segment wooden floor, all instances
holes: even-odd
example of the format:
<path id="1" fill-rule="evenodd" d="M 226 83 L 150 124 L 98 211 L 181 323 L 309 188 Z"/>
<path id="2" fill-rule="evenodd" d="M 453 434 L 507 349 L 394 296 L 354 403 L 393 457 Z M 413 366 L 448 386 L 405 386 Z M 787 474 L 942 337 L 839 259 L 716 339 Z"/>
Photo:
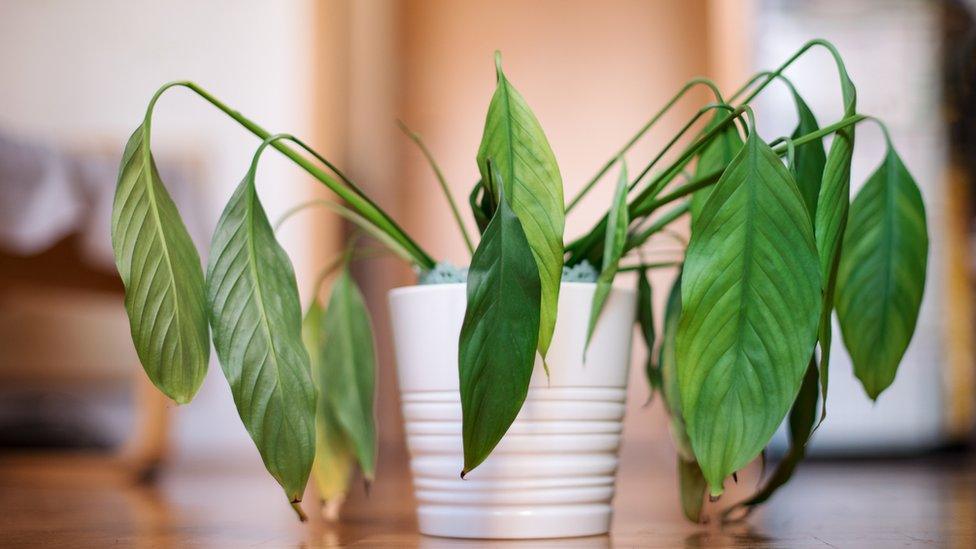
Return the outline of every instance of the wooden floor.
<path id="1" fill-rule="evenodd" d="M 389 455 L 368 499 L 358 491 L 346 507 L 341 524 L 332 527 L 315 520 L 303 525 L 297 522 L 276 486 L 259 471 L 234 469 L 215 457 L 210 463 L 191 464 L 165 470 L 155 483 L 137 487 L 119 478 L 111 464 L 87 459 L 60 460 L 0 457 L 0 547 L 137 547 L 155 548 L 214 547 L 488 547 L 836 547 L 840 548 L 905 547 L 976 547 L 976 461 L 962 456 L 944 456 L 915 460 L 806 463 L 795 480 L 763 511 L 750 518 L 748 523 L 720 528 L 716 521 L 703 526 L 686 523 L 678 514 L 672 465 L 660 452 L 628 452 L 622 464 L 612 535 L 551 542 L 480 542 L 430 538 L 416 534 L 409 480 L 401 458 Z M 755 479 L 740 478 L 739 487 L 744 492 Z"/>

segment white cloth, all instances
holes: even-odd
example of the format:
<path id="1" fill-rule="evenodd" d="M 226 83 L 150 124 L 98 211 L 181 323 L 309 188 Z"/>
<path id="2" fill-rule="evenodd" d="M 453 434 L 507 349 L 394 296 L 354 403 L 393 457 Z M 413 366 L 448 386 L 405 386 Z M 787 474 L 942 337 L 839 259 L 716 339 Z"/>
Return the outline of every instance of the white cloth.
<path id="1" fill-rule="evenodd" d="M 92 267 L 115 270 L 110 235 L 111 214 L 120 155 L 82 155 L 59 150 L 49 146 L 21 141 L 0 132 L 0 248 L 14 255 L 32 255 L 40 253 L 70 234 L 79 233 L 81 248 L 79 252 Z M 198 214 L 201 210 L 199 195 L 187 182 L 193 180 L 191 167 L 187 163 L 167 161 L 159 162 L 161 174 L 194 240 L 199 244 L 207 242 Z"/>
<path id="2" fill-rule="evenodd" d="M 70 233 L 77 227 L 83 208 L 83 202 L 76 186 L 72 183 L 70 162 L 66 155 L 46 146 L 19 142 L 8 136 L 0 134 L 0 246 L 13 254 L 22 255 L 31 255 L 39 253 Z"/>

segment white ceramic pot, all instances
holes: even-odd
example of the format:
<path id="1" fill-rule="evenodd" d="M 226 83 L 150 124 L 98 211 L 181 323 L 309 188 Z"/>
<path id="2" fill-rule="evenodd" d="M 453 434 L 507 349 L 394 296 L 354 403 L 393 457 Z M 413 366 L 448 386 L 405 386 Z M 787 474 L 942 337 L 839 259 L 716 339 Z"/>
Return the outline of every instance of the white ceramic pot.
<path id="1" fill-rule="evenodd" d="M 461 480 L 458 476 L 462 468 L 461 408 L 459 399 L 458 340 L 466 305 L 466 292 L 464 284 L 417 286 L 394 289 L 389 294 L 402 403 L 421 534 L 466 538 L 549 538 L 599 535 L 609 531 L 625 402 L 636 301 L 633 291 L 613 288 L 593 336 L 585 364 L 582 356 L 595 283 L 563 283 L 560 294 L 557 322 L 548 358 L 551 376 L 547 381 L 541 362 L 537 359 L 526 402 L 511 428 L 487 460 Z"/>

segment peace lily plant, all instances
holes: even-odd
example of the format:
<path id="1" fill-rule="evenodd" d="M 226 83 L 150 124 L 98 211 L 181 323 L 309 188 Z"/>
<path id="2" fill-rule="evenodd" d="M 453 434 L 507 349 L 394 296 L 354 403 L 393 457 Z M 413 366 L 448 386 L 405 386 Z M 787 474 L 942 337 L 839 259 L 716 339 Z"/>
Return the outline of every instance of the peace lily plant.
<path id="1" fill-rule="evenodd" d="M 813 39 L 773 71 L 759 73 L 728 97 L 704 77 L 689 81 L 566 204 L 558 164 L 539 123 L 495 59 L 497 81 L 476 158 L 480 176 L 468 199 L 481 239 L 471 240 L 441 172 L 417 135 L 407 131 L 430 161 L 473 257 L 466 275 L 467 301 L 458 353 L 463 431 L 463 475 L 478 467 L 498 444 L 523 405 L 536 356 L 545 358 L 552 340 L 563 271 L 599 267 L 589 324 L 591 335 L 618 272 L 636 271 L 640 334 L 648 349 L 647 378 L 669 410 L 678 457 L 682 508 L 689 519 L 699 520 L 705 495 L 720 497 L 727 480 L 761 454 L 780 424 L 788 417 L 791 449 L 755 494 L 725 510 L 727 518 L 761 504 L 789 479 L 813 431 L 826 414 L 832 311 L 836 310 L 855 374 L 872 400 L 891 384 L 914 330 L 925 281 L 928 240 L 922 197 L 880 120 L 857 112 L 855 88 L 836 49 L 826 41 Z M 212 342 L 242 420 L 268 469 L 297 511 L 311 473 L 324 500 L 340 501 L 356 464 L 368 482 L 373 478 L 377 453 L 373 406 L 375 360 L 369 316 L 348 266 L 371 253 L 353 244 L 322 275 L 338 272 L 326 305 L 314 297 L 303 313 L 292 265 L 276 238 L 255 186 L 262 153 L 272 146 L 335 193 L 336 201 L 320 201 L 416 268 L 422 278 L 464 279 L 464 272 L 439 264 L 343 172 L 299 139 L 266 131 L 192 82 L 172 82 L 159 89 L 124 150 L 112 218 L 113 244 L 135 347 L 148 376 L 160 390 L 179 404 L 190 402 L 204 380 Z M 206 270 L 156 169 L 150 147 L 152 114 L 160 95 L 174 86 L 191 90 L 262 140 L 215 230 Z M 844 116 L 823 127 L 783 71 L 817 47 L 831 54 L 839 77 Z M 706 88 L 714 95 L 634 177 L 630 176 L 622 157 L 693 88 Z M 777 80 L 791 92 L 799 121 L 793 134 L 767 141 L 756 132 L 752 101 Z M 856 124 L 873 121 L 883 129 L 888 152 L 851 203 L 848 193 Z M 606 216 L 582 236 L 564 244 L 564 222 L 588 192 L 615 170 L 616 188 Z M 681 262 L 644 262 L 649 240 L 688 215 L 692 230 Z M 660 267 L 679 267 L 656 335 L 648 272 Z"/>

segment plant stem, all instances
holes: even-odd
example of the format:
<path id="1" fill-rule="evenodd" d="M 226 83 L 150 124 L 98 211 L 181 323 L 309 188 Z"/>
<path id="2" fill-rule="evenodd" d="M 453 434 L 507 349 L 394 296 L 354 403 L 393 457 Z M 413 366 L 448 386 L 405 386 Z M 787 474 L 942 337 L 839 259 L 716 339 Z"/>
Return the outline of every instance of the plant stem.
<path id="1" fill-rule="evenodd" d="M 472 241 L 464 225 L 460 212 L 443 174 L 439 166 L 420 135 L 412 131 L 405 123 L 398 119 L 397 123 L 400 129 L 416 144 L 423 154 L 435 175 L 438 182 L 448 202 L 453 215 L 469 252 L 469 254 L 473 254 L 474 248 Z"/>
<path id="2" fill-rule="evenodd" d="M 813 132 L 804 135 L 774 147 L 773 151 L 780 156 L 789 151 L 791 145 L 797 147 L 863 121 L 869 118 L 865 115 L 858 114 L 847 118 Z M 649 210 L 653 210 L 661 206 L 674 201 L 703 188 L 717 181 L 721 175 L 721 170 L 696 178 L 679 187 L 669 194 L 657 199 L 650 203 Z"/>
<path id="3" fill-rule="evenodd" d="M 793 145 L 797 147 L 836 132 L 847 127 L 855 125 L 860 122 L 870 118 L 869 116 L 860 114 L 855 114 L 832 124 L 791 140 Z M 772 149 L 779 155 L 781 155 L 788 151 L 788 143 L 782 143 Z"/>
<path id="4" fill-rule="evenodd" d="M 275 232 L 288 219 L 307 208 L 315 206 L 323 206 L 357 226 L 385 246 L 390 251 L 402 259 L 409 262 L 413 260 L 410 254 L 401 244 L 364 217 L 340 204 L 326 199 L 313 199 L 297 205 L 289 209 L 279 217 L 274 226 Z"/>
<path id="5" fill-rule="evenodd" d="M 719 90 L 712 80 L 705 78 L 699 77 L 690 80 L 643 126 L 626 142 L 624 146 L 605 163 L 601 168 L 584 186 L 570 202 L 565 209 L 567 214 L 576 206 L 595 185 L 612 167 L 616 163 L 617 159 L 629 151 L 686 93 L 692 88 L 698 85 L 703 85 L 711 89 L 717 101 L 722 102 L 722 96 Z"/>
<path id="6" fill-rule="evenodd" d="M 665 146 L 640 173 L 630 185 L 628 191 L 633 190 L 636 186 L 653 167 L 673 146 L 700 118 L 713 109 L 725 109 L 734 113 L 733 107 L 723 103 L 719 104 L 710 104 L 703 107 L 679 130 Z"/>
<path id="7" fill-rule="evenodd" d="M 821 46 L 827 49 L 834 59 L 842 79 L 846 71 L 844 64 L 836 47 L 828 41 L 821 39 L 814 39 L 807 42 L 802 46 L 790 57 L 785 61 L 775 71 L 764 71 L 765 79 L 742 100 L 741 104 L 748 104 L 753 99 L 777 77 L 801 56 L 815 46 Z M 751 86 L 760 76 L 755 76 L 733 95 L 733 100 Z"/>
<path id="8" fill-rule="evenodd" d="M 404 247 L 419 266 L 426 269 L 434 268 L 435 261 L 387 214 L 358 188 L 341 175 L 346 185 L 341 184 L 298 152 L 279 140 L 271 143 L 271 145 L 342 198 L 355 210 Z M 188 81 L 178 81 L 165 84 L 154 97 L 147 112 L 147 120 L 158 96 L 169 87 L 181 86 L 191 90 L 236 121 L 242 126 L 256 136 L 264 140 L 271 136 L 269 132 L 222 102 L 195 83 Z M 307 147 L 303 147 L 319 159 L 324 159 Z"/>
<path id="9" fill-rule="evenodd" d="M 680 157 L 668 168 L 662 171 L 629 205 L 631 220 L 654 210 L 653 198 L 662 189 L 687 165 L 698 151 L 729 124 L 736 120 L 744 111 L 744 107 L 788 67 L 811 48 L 818 45 L 827 49 L 833 56 L 842 80 L 846 77 L 846 72 L 838 51 L 831 43 L 821 39 L 814 39 L 806 43 L 775 70 L 766 72 L 752 78 L 737 92 L 735 97 L 746 91 L 755 81 L 765 75 L 765 79 L 745 98 L 735 110 L 730 113 L 728 118 L 719 123 L 684 151 Z M 605 219 L 596 225 L 590 232 L 565 247 L 570 255 L 569 261 L 574 262 L 589 254 L 594 247 L 598 245 L 606 228 Z M 813 132 L 808 140 L 806 135 L 792 142 L 797 146 L 818 137 L 812 137 L 818 132 Z M 852 116 L 844 120 L 852 120 Z"/>
<path id="10" fill-rule="evenodd" d="M 327 278 L 338 269 L 345 266 L 348 262 L 374 258 L 384 255 L 389 250 L 379 249 L 377 250 L 371 249 L 360 251 L 357 249 L 350 255 L 348 250 L 342 252 L 335 255 L 318 274 L 313 285 L 312 300 L 313 303 L 317 300 L 322 286 Z"/>
<path id="11" fill-rule="evenodd" d="M 663 262 L 641 263 L 634 265 L 622 266 L 618 269 L 618 273 L 621 272 L 638 271 L 646 269 L 651 269 L 675 267 L 681 265 L 681 261 L 671 261 L 667 262 Z"/>
<path id="12" fill-rule="evenodd" d="M 631 220 L 650 214 L 657 208 L 681 198 L 718 181 L 722 174 L 721 170 L 695 178 L 662 198 L 655 198 L 656 194 L 682 170 L 684 166 L 711 137 L 747 110 L 748 106 L 740 106 L 731 113 L 729 118 L 718 124 L 692 145 L 673 164 L 658 175 L 629 205 Z M 570 255 L 568 263 L 572 264 L 585 257 L 592 261 L 597 252 L 607 226 L 604 218 L 588 233 L 571 243 L 566 248 Z M 858 114 L 843 119 L 835 123 L 792 140 L 793 145 L 797 147 L 863 121 L 867 116 Z M 785 143 L 772 149 L 781 156 L 789 149 Z"/>
<path id="13" fill-rule="evenodd" d="M 624 253 L 640 246 L 651 236 L 665 228 L 667 225 L 681 217 L 690 210 L 690 202 L 684 202 L 663 215 L 642 231 L 633 235 L 629 236 L 625 244 Z"/>
<path id="14" fill-rule="evenodd" d="M 661 172 L 628 204 L 629 218 L 633 220 L 650 212 L 649 203 L 673 178 L 677 176 L 702 148 L 716 135 L 723 130 L 745 112 L 748 106 L 741 106 L 734 109 L 727 118 L 718 123 L 690 146 L 685 149 L 679 157 L 667 168 Z M 599 246 L 606 230 L 606 221 L 604 217 L 591 231 L 566 246 L 566 251 L 570 254 L 569 263 L 573 264 L 586 256 L 591 261 L 595 259 L 593 250 Z"/>

